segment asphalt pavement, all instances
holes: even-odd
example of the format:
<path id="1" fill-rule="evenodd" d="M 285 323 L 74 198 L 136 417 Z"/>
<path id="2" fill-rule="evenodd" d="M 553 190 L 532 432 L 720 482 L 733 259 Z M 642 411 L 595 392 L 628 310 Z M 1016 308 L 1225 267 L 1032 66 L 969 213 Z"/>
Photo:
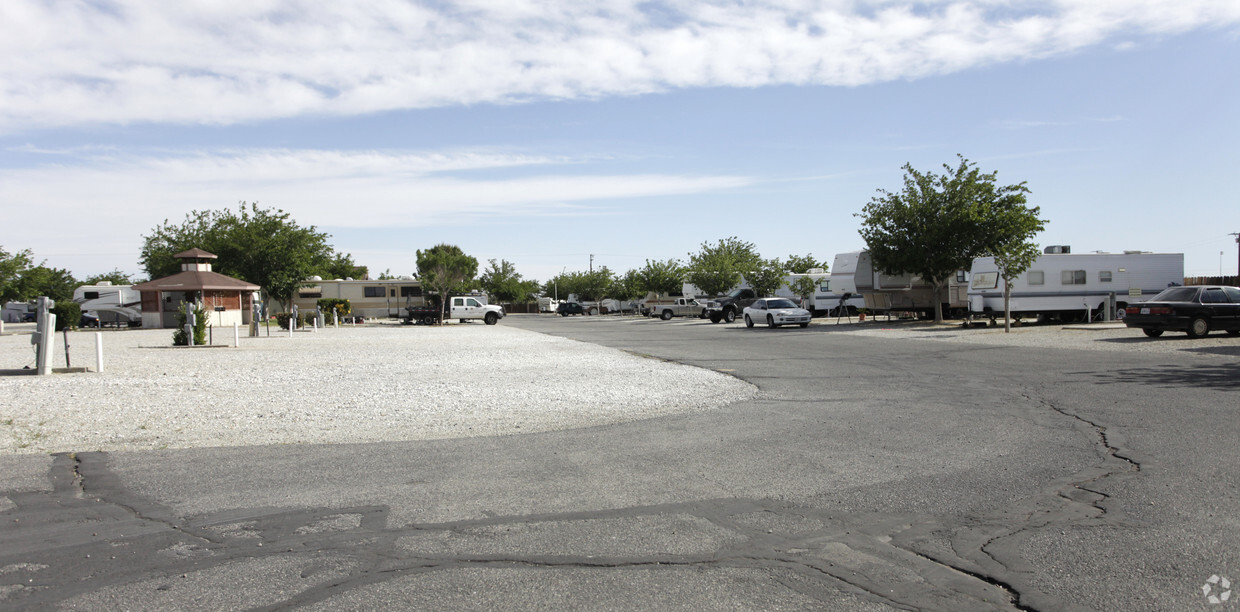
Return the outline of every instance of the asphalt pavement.
<path id="1" fill-rule="evenodd" d="M 696 321 L 606 317 L 511 316 L 502 323 L 728 373 L 759 387 L 756 399 L 705 412 L 573 430 L 510 436 L 347 445 L 288 445 L 131 452 L 0 456 L 0 607 L 20 609 L 376 609 L 866 609 L 1221 610 L 1240 604 L 1220 598 L 1240 572 L 1237 420 L 1240 361 L 1233 353 L 1131 352 L 1084 348 L 945 342 L 908 334 L 866 335 L 847 325 L 769 330 Z"/>

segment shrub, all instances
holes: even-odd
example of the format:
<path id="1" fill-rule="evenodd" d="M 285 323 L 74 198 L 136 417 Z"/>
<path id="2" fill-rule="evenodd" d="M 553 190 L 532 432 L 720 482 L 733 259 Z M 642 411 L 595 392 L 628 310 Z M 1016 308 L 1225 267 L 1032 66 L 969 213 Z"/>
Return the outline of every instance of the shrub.
<path id="1" fill-rule="evenodd" d="M 189 344 L 185 328 L 187 320 L 187 313 L 191 308 L 194 313 L 195 321 L 193 340 L 195 345 L 206 345 L 206 331 L 208 320 L 208 312 L 203 304 L 197 303 L 182 302 L 178 308 L 177 321 L 179 326 L 173 335 L 174 346 L 184 346 Z"/>
<path id="2" fill-rule="evenodd" d="M 291 317 L 291 313 L 278 313 L 276 316 L 277 321 L 281 329 L 288 330 Z M 306 316 L 304 312 L 299 311 L 297 318 L 297 327 L 304 327 L 306 323 Z"/>
<path id="3" fill-rule="evenodd" d="M 66 329 L 75 329 L 79 326 L 82 314 L 80 304 L 69 300 L 57 300 L 50 310 L 50 313 L 56 315 L 55 331 L 62 331 Z"/>
<path id="4" fill-rule="evenodd" d="M 325 324 L 330 324 L 333 322 L 332 311 L 336 312 L 340 320 L 344 320 L 346 316 L 351 313 L 351 306 L 349 300 L 345 299 L 329 298 L 318 299 L 316 304 L 320 310 L 324 313 L 324 320 Z"/>

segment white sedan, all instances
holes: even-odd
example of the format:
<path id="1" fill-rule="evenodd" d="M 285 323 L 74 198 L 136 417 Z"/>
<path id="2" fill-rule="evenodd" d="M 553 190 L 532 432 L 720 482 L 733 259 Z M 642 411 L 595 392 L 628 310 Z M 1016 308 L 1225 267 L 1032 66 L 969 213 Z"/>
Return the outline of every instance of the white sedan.
<path id="1" fill-rule="evenodd" d="M 807 310 L 799 307 L 788 298 L 764 298 L 755 301 L 742 312 L 746 327 L 753 327 L 756 322 L 765 322 L 770 329 L 787 324 L 797 324 L 803 328 L 809 326 L 812 314 Z"/>

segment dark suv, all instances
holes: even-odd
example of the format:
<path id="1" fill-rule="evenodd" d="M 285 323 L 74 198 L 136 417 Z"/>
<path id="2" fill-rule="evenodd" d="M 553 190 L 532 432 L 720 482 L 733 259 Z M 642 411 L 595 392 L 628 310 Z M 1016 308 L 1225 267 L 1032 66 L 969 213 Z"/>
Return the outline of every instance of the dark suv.
<path id="1" fill-rule="evenodd" d="M 572 302 L 565 302 L 558 305 L 556 312 L 559 316 L 580 315 L 584 315 L 584 309 L 580 303 Z"/>

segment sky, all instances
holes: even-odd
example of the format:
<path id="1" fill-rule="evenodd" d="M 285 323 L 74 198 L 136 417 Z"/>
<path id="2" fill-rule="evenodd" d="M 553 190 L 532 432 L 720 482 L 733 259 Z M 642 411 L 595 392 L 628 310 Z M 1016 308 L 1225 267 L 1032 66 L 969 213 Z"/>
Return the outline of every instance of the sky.
<path id="1" fill-rule="evenodd" d="M 287 211 L 298 224 L 329 233 L 331 246 L 377 273 L 412 274 L 417 250 L 447 242 L 480 260 L 509 260 L 527 280 L 604 266 L 621 273 L 652 260 L 685 259 L 702 246 L 734 235 L 768 258 L 810 254 L 829 263 L 835 254 L 864 248 L 857 214 L 880 190 L 899 191 L 906 166 L 938 172 L 962 156 L 1007 184 L 1025 182 L 1047 225 L 1038 245 L 1070 245 L 1073 252 L 1137 250 L 1184 253 L 1186 275 L 1237 274 L 1240 220 L 1240 2 L 1233 0 L 762 0 L 700 1 L 465 0 L 334 2 L 315 0 L 3 0 L 0 13 L 0 247 L 83 277 L 118 270 L 144 278 L 139 259 L 143 238 L 166 220 L 180 225 L 192 211 L 235 209 L 242 201 Z"/>

